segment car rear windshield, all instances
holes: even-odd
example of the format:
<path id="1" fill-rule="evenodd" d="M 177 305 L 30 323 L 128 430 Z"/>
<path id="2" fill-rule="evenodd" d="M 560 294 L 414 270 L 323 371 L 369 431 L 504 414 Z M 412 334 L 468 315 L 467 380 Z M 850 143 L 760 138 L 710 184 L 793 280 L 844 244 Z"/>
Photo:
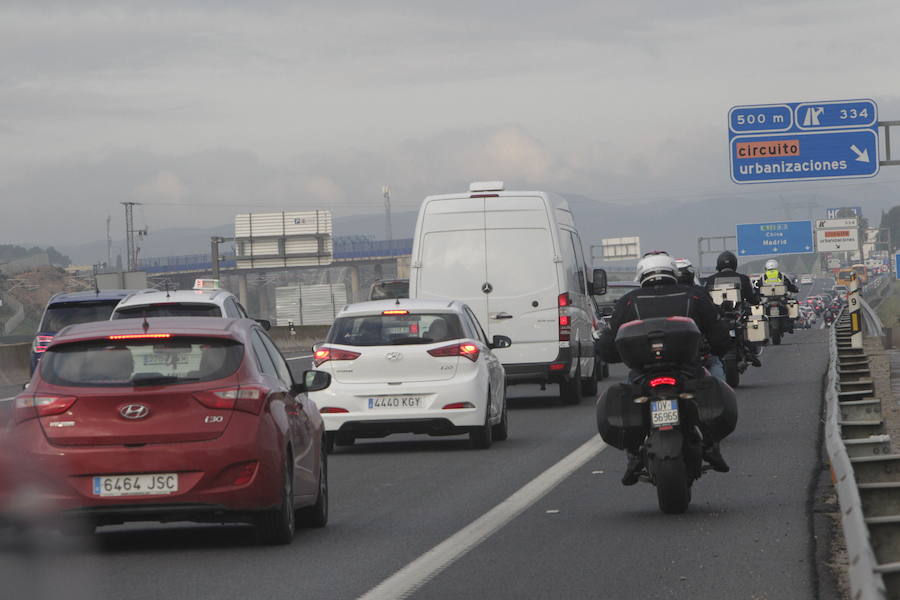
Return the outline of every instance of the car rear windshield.
<path id="1" fill-rule="evenodd" d="M 336 319 L 330 331 L 326 341 L 337 344 L 356 346 L 369 346 L 415 344 L 426 344 L 464 338 L 458 316 L 454 314 L 439 314 L 417 313 L 398 315 L 375 315 L 344 317 Z"/>
<path id="2" fill-rule="evenodd" d="M 116 387 L 150 385 L 164 385 L 222 379 L 233 374 L 240 365 L 243 355 L 243 345 L 235 341 L 223 339 L 175 337 L 164 340 L 128 340 L 122 341 L 100 340 L 65 344 L 50 348 L 40 362 L 40 374 L 43 379 L 52 384 L 66 386 L 97 386 Z"/>
<path id="3" fill-rule="evenodd" d="M 113 318 L 118 319 L 173 316 L 182 317 L 221 317 L 222 313 L 217 305 L 205 303 L 166 303 L 128 307 L 117 310 Z"/>
<path id="4" fill-rule="evenodd" d="M 43 332 L 57 332 L 69 325 L 108 320 L 119 300 L 81 302 L 59 303 L 52 304 L 47 307 L 38 331 Z"/>
<path id="5" fill-rule="evenodd" d="M 378 300 L 400 298 L 405 298 L 409 297 L 409 281 L 392 281 L 390 282 L 380 282 L 373 285 L 370 295 L 370 300 Z"/>

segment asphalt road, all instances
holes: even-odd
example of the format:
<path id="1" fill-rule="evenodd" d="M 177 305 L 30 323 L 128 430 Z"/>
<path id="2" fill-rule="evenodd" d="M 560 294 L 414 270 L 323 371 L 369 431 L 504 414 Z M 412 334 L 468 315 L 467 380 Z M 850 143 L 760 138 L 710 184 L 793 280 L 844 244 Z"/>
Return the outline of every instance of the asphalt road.
<path id="1" fill-rule="evenodd" d="M 414 574 L 421 586 L 409 597 L 424 598 L 815 598 L 817 593 L 809 512 L 810 483 L 818 468 L 818 438 L 822 380 L 826 367 L 825 332 L 811 329 L 788 337 L 782 346 L 764 351 L 764 368 L 749 370 L 739 391 L 740 419 L 737 431 L 722 444 L 732 473 L 709 473 L 695 484 L 693 508 L 683 516 L 666 516 L 658 512 L 654 489 L 645 483 L 625 489 L 619 482 L 625 458 L 617 449 L 604 448 L 549 492 L 439 572 L 421 571 Z M 24 549 L 20 541 L 0 540 L 0 587 L 23 598 L 161 599 L 250 598 L 355 599 L 497 506 L 595 435 L 593 401 L 567 408 L 536 388 L 511 388 L 510 439 L 484 451 L 469 450 L 465 439 L 398 436 L 339 449 L 330 459 L 331 519 L 326 529 L 300 531 L 290 547 L 256 547 L 250 527 L 140 524 L 103 528 L 90 540 L 65 538 L 55 533 L 39 533 Z M 296 373 L 308 367 L 308 358 L 291 361 Z M 619 381 L 625 371 L 614 367 L 612 382 Z"/>

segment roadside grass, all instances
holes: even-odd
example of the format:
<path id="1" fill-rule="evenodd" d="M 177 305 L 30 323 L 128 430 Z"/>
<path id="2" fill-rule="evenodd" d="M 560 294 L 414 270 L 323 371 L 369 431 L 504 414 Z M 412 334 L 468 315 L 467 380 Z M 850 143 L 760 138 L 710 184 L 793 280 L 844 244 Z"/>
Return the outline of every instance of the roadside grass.
<path id="1" fill-rule="evenodd" d="M 896 327 L 900 326 L 900 281 L 895 280 L 891 282 L 889 292 L 885 295 L 883 300 L 876 310 L 879 317 L 885 327 Z"/>

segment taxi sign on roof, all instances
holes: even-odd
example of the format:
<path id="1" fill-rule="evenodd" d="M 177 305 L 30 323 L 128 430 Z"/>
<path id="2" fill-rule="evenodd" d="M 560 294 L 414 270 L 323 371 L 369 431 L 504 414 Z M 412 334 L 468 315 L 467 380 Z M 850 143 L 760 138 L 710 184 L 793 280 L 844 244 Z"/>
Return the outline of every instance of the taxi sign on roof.
<path id="1" fill-rule="evenodd" d="M 218 279 L 209 279 L 197 278 L 195 282 L 193 289 L 196 290 L 206 290 L 208 291 L 221 289 L 220 280 Z"/>

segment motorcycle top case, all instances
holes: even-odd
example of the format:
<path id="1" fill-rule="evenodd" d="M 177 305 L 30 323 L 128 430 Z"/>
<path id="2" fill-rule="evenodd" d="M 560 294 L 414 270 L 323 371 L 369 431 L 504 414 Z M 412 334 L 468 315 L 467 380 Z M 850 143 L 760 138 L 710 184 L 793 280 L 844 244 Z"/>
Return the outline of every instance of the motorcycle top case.
<path id="1" fill-rule="evenodd" d="M 624 383 L 610 386 L 599 398 L 596 405 L 596 415 L 598 431 L 605 442 L 611 446 L 620 450 L 639 447 L 642 442 L 647 431 L 644 412 L 646 404 L 636 404 L 633 400 L 641 395 L 641 386 Z"/>
<path id="2" fill-rule="evenodd" d="M 732 388 L 716 377 L 707 376 L 697 379 L 689 380 L 685 383 L 684 391 L 693 395 L 693 399 L 698 409 L 699 420 L 703 425 L 703 434 L 711 436 L 714 441 L 721 441 L 734 430 L 737 423 L 738 413 L 736 395 Z"/>
<path id="3" fill-rule="evenodd" d="M 693 362 L 698 358 L 701 335 L 696 323 L 690 317 L 675 317 L 652 318 L 627 322 L 620 327 L 615 340 L 617 350 L 622 360 L 629 368 L 638 370 L 648 365 L 667 363 L 679 365 Z"/>

